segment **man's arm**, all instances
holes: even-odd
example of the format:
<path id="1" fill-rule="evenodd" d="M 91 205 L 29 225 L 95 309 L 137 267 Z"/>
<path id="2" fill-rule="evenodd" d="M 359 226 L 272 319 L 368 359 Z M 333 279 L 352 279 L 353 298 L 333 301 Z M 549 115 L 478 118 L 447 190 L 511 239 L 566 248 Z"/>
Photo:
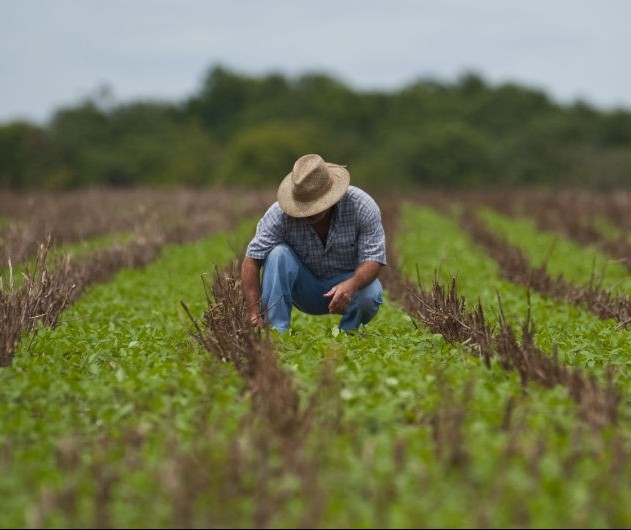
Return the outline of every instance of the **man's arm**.
<path id="1" fill-rule="evenodd" d="M 323 296 L 331 298 L 329 305 L 329 313 L 343 314 L 356 292 L 373 282 L 378 276 L 382 266 L 379 262 L 373 261 L 367 261 L 360 264 L 356 269 L 352 277 L 336 285 Z"/>
<path id="2" fill-rule="evenodd" d="M 241 272 L 242 285 L 246 306 L 247 315 L 253 325 L 262 326 L 263 322 L 261 315 L 260 302 L 260 291 L 261 285 L 260 276 L 260 272 L 262 265 L 262 260 L 258 260 L 245 256 L 242 261 Z"/>

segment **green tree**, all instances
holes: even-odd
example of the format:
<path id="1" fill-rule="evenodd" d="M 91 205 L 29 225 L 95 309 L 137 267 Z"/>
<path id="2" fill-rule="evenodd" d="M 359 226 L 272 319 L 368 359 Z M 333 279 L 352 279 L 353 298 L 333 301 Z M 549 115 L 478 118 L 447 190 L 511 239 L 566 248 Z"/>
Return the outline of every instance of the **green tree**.
<path id="1" fill-rule="evenodd" d="M 0 126 L 0 185 L 12 187 L 73 187 L 98 185 L 175 184 L 199 185 L 221 183 L 255 184 L 277 182 L 299 155 L 317 151 L 328 160 L 350 165 L 354 182 L 376 187 L 397 185 L 468 186 L 499 184 L 580 184 L 601 186 L 630 185 L 629 148 L 631 141 L 631 112 L 621 109 L 606 113 L 580 101 L 566 107 L 552 102 L 543 91 L 511 83 L 491 87 L 478 73 L 465 72 L 453 84 L 424 77 L 394 92 L 360 92 L 324 72 L 313 72 L 291 79 L 275 72 L 259 77 L 241 75 L 220 65 L 209 69 L 197 94 L 178 104 L 143 101 L 116 105 L 111 88 L 101 87 L 78 105 L 61 108 L 46 127 L 17 123 Z"/>
<path id="2" fill-rule="evenodd" d="M 0 186 L 10 188 L 26 188 L 39 185 L 44 179 L 44 175 L 55 170 L 55 164 L 52 152 L 52 148 L 49 134 L 45 129 L 25 122 L 14 122 L 0 127 Z"/>
<path id="3" fill-rule="evenodd" d="M 462 122 L 440 122 L 419 125 L 415 128 L 405 129 L 388 139 L 382 150 L 375 153 L 373 167 L 382 172 L 387 169 L 388 173 L 378 175 L 368 166 L 362 168 L 370 182 L 376 182 L 381 179 L 388 183 L 397 182 L 402 185 L 429 186 L 437 187 L 472 186 L 495 181 L 496 171 L 491 144 L 483 134 Z"/>
<path id="4" fill-rule="evenodd" d="M 255 81 L 249 79 L 232 72 L 221 66 L 217 66 L 208 73 L 203 83 L 199 94 L 189 99 L 185 106 L 187 115 L 199 118 L 204 126 L 222 141 L 226 140 L 241 127 L 242 113 L 248 108 L 250 101 L 250 95 Z"/>
<path id="5" fill-rule="evenodd" d="M 318 131 L 313 125 L 306 123 L 292 123 L 270 122 L 245 130 L 234 138 L 226 147 L 217 174 L 217 181 L 221 184 L 227 185 L 258 186 L 277 185 L 291 170 L 296 159 L 302 155 L 311 152 L 318 152 L 326 158 L 327 154 L 319 142 Z"/>

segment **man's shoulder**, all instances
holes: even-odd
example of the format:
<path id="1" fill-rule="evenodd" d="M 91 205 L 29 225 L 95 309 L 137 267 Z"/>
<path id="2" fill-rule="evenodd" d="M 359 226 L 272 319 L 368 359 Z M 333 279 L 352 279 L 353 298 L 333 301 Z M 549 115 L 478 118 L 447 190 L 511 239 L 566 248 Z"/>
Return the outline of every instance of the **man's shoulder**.
<path id="1" fill-rule="evenodd" d="M 284 213 L 279 204 L 277 200 L 276 202 L 275 202 L 269 206 L 264 215 L 264 217 L 271 218 L 280 218 L 282 217 Z"/>
<path id="2" fill-rule="evenodd" d="M 261 218 L 259 222 L 259 226 L 269 229 L 276 228 L 283 226 L 286 215 L 280 207 L 277 201 L 276 203 L 271 204 Z"/>
<path id="3" fill-rule="evenodd" d="M 350 203 L 351 203 L 356 207 L 363 207 L 378 208 L 377 204 L 373 197 L 368 193 L 362 189 L 356 186 L 351 185 L 348 189 L 346 195 Z"/>

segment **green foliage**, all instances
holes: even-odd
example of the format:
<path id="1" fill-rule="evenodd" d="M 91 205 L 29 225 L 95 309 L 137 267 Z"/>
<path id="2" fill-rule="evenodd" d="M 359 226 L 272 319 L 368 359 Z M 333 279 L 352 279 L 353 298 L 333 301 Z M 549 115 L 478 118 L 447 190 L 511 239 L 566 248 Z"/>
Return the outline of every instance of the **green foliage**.
<path id="1" fill-rule="evenodd" d="M 471 98 L 471 103 L 466 106 L 467 114 L 471 124 L 480 128 L 499 139 L 506 135 L 513 135 L 531 122 L 549 114 L 555 110 L 555 106 L 543 92 L 535 90 L 512 83 L 502 85 L 493 90 L 484 90 L 480 87 L 475 91 L 465 88 L 472 83 L 463 77 L 460 85 L 463 95 Z"/>
<path id="2" fill-rule="evenodd" d="M 17 122 L 5 125 L 0 125 L 0 187 L 20 189 L 37 186 L 40 182 L 41 176 L 48 173 L 53 169 L 47 165 L 56 159 L 52 155 L 51 138 L 47 131 L 39 127 L 23 122 Z"/>
<path id="3" fill-rule="evenodd" d="M 217 168 L 216 177 L 222 185 L 241 185 L 256 186 L 278 179 L 279 174 L 283 177 L 290 172 L 295 160 L 305 153 L 317 146 L 317 129 L 307 124 L 291 124 L 268 122 L 245 130 L 234 138 L 223 154 L 221 165 Z"/>
<path id="4" fill-rule="evenodd" d="M 212 360 L 198 351 L 187 338 L 179 308 L 179 298 L 185 298 L 196 313 L 202 312 L 204 300 L 200 277 L 231 258 L 231 238 L 220 234 L 195 245 L 165 248 L 159 261 L 140 271 L 123 270 L 112 283 L 92 288 L 64 314 L 62 324 L 55 329 L 42 329 L 31 345 L 23 345 L 12 367 L 0 372 L 4 407 L 0 445 L 11 450 L 11 473 L 4 468 L 0 480 L 3 525 L 21 527 L 26 525 L 24 518 L 29 509 L 32 514 L 47 491 L 75 487 L 83 496 L 79 503 L 88 509 L 48 514 L 45 521 L 33 526 L 90 527 L 95 524 L 90 498 L 98 499 L 91 470 L 105 464 L 111 476 L 121 474 L 129 478 L 115 496 L 134 499 L 120 514 L 118 526 L 138 526 L 153 509 L 155 491 L 146 474 L 130 473 L 124 447 L 132 435 L 144 440 L 139 456 L 148 470 L 157 470 L 168 449 L 164 443 L 170 439 L 186 439 L 199 424 L 221 424 L 221 432 L 212 438 L 217 446 L 230 433 L 243 410 L 236 399 L 243 385 L 230 365 L 212 365 L 213 378 L 206 377 L 206 362 Z M 165 527 L 164 511 L 157 509 L 151 526 Z M 73 466 L 63 459 L 66 453 L 78 459 Z M 83 453 L 80 448 L 84 440 L 91 451 Z"/>
<path id="5" fill-rule="evenodd" d="M 217 146 L 207 133 L 192 120 L 182 123 L 177 120 L 175 110 L 168 105 L 141 103 L 120 106 L 106 113 L 91 101 L 76 109 L 69 109 L 58 112 L 51 124 L 62 164 L 65 169 L 65 181 L 59 181 L 59 175 L 49 182 L 43 182 L 51 187 L 82 185 L 116 186 L 162 184 L 198 185 L 207 182 L 217 158 Z"/>
<path id="6" fill-rule="evenodd" d="M 331 161 L 349 165 L 355 183 L 374 189 L 396 186 L 466 187 L 505 184 L 560 186 L 576 184 L 603 187 L 629 187 L 631 171 L 631 112 L 621 109 L 605 113 L 580 102 L 566 107 L 554 103 L 541 91 L 511 83 L 493 86 L 474 73 L 465 73 L 452 84 L 422 78 L 394 92 L 359 92 L 325 73 L 312 72 L 292 79 L 275 72 L 256 78 L 240 74 L 220 65 L 209 69 L 197 93 L 177 104 L 146 102 L 114 104 L 101 94 L 57 111 L 47 127 L 15 123 L 0 126 L 0 186 L 66 188 L 95 185 L 182 184 L 195 186 L 230 182 L 235 185 L 274 185 L 290 171 L 292 162 L 303 153 L 318 152 Z"/>
<path id="7" fill-rule="evenodd" d="M 519 324 L 530 306 L 536 323 L 538 345 L 562 362 L 601 377 L 604 365 L 612 363 L 622 399 L 619 423 L 607 429 L 594 429 L 583 423 L 569 389 L 560 385 L 550 388 L 522 380 L 494 359 L 488 367 L 466 344 L 450 344 L 396 307 L 385 292 L 384 303 L 374 320 L 359 332 L 339 332 L 339 315 L 309 316 L 294 310 L 291 331 L 272 335 L 279 366 L 288 372 L 298 397 L 299 428 L 278 441 L 266 426 L 265 372 L 256 381 L 243 381 L 230 363 L 222 363 L 189 339 L 178 301 L 184 299 L 194 315 L 201 315 L 206 302 L 200 276 L 224 265 L 240 251 L 255 222 L 246 219 L 234 233 L 216 235 L 194 244 L 165 247 L 159 259 L 142 270 L 122 270 L 110 283 L 91 288 L 64 313 L 57 329 L 41 329 L 30 344 L 22 343 L 13 364 L 0 371 L 0 395 L 3 405 L 0 427 L 0 514 L 3 527 L 68 528 L 256 528 L 581 528 L 628 527 L 631 522 L 628 447 L 629 439 L 629 332 L 592 317 L 580 309 L 544 299 L 501 279 L 495 263 L 468 239 L 453 217 L 407 204 L 403 210 L 401 231 L 395 246 L 405 274 L 428 288 L 436 275 L 445 282 L 455 276 L 469 305 L 481 301 L 491 322 L 496 316 L 498 293 L 510 320 Z M 484 213 L 497 231 L 513 231 L 539 255 L 548 243 L 547 234 L 536 234 L 527 224 Z M 578 276 L 593 253 L 568 247 Z"/>
<path id="8" fill-rule="evenodd" d="M 386 139 L 382 149 L 373 154 L 374 159 L 384 158 L 394 162 L 388 173 L 392 173 L 408 184 L 427 187 L 446 187 L 473 186 L 492 181 L 496 171 L 493 166 L 491 142 L 483 134 L 463 123 L 447 122 L 435 122 L 431 123 L 419 123 L 416 127 L 393 134 L 390 138 Z M 371 180 L 378 181 L 379 175 L 366 169 Z"/>
<path id="9" fill-rule="evenodd" d="M 540 232 L 536 229 L 532 220 L 527 218 L 510 218 L 486 208 L 479 211 L 480 215 L 490 227 L 524 252 L 534 267 L 544 266 L 552 277 L 562 276 L 566 279 L 579 285 L 587 285 L 591 282 L 604 288 L 627 296 L 631 295 L 631 278 L 626 267 L 598 250 L 595 246 L 585 247 L 567 240 L 558 234 L 547 232 Z"/>
<path id="10" fill-rule="evenodd" d="M 470 310 L 479 300 L 485 309 L 485 317 L 493 324 L 499 316 L 499 299 L 509 320 L 515 324 L 515 333 L 520 334 L 519 328 L 529 310 L 536 325 L 535 338 L 538 346 L 547 351 L 556 351 L 563 362 L 581 368 L 593 369 L 594 373 L 601 377 L 604 367 L 610 365 L 615 367 L 618 380 L 624 387 L 625 396 L 631 394 L 630 378 L 627 373 L 626 345 L 631 344 L 631 330 L 620 328 L 614 320 L 601 320 L 585 310 L 569 304 L 555 301 L 529 291 L 525 286 L 514 284 L 500 277 L 496 263 L 464 235 L 455 220 L 425 208 L 415 208 L 408 205 L 403 212 L 404 229 L 397 239 L 397 246 L 403 270 L 412 278 L 418 279 L 425 288 L 429 288 L 436 274 L 445 284 L 456 276 L 459 291 L 470 304 Z M 566 273 L 571 277 L 585 277 L 593 264 L 594 251 L 587 250 L 580 252 L 576 248 L 569 261 L 577 270 Z M 528 252 L 542 257 L 543 252 L 549 250 L 550 236 L 542 235 L 535 238 L 533 234 L 524 235 L 525 228 L 516 223 L 517 235 L 539 242 Z M 609 281 L 614 282 L 626 273 L 616 267 Z M 574 248 L 569 242 L 558 242 L 560 247 Z"/>
<path id="11" fill-rule="evenodd" d="M 495 363 L 488 369 L 464 347 L 455 347 L 419 326 L 387 302 L 362 334 L 333 333 L 339 316 L 311 317 L 296 311 L 291 333 L 277 337 L 285 365 L 291 370 L 307 398 L 316 388 L 323 366 L 331 362 L 335 368 L 336 390 L 341 409 L 337 428 L 320 431 L 319 476 L 327 487 L 322 526 L 399 528 L 404 527 L 554 527 L 560 524 L 595 526 L 597 521 L 630 517 L 626 508 L 609 514 L 607 498 L 589 490 L 594 480 L 606 480 L 598 457 L 588 456 L 603 440 L 575 430 L 575 410 L 564 388 L 545 389 L 533 383 L 523 389 L 515 373 L 508 373 Z M 502 428 L 510 402 L 515 406 L 511 414 L 519 428 L 511 435 Z M 574 444 L 580 445 L 585 452 L 576 465 L 570 463 Z M 451 438 L 446 433 L 459 426 L 461 438 Z M 278 514 L 276 526 L 288 526 L 282 514 Z M 537 451 L 551 452 L 540 460 L 533 458 Z M 569 468 L 574 481 L 569 485 L 567 475 Z M 467 463 L 450 461 L 458 455 Z M 459 411 L 463 413 L 461 425 L 457 422 Z M 594 509 L 586 513 L 588 504 Z"/>
<path id="12" fill-rule="evenodd" d="M 251 80 L 233 73 L 222 67 L 218 66 L 211 70 L 203 83 L 199 94 L 191 98 L 187 103 L 188 113 L 198 116 L 207 129 L 212 130 L 222 139 L 228 139 L 240 126 L 240 113 L 248 107 L 250 88 L 254 84 Z"/>

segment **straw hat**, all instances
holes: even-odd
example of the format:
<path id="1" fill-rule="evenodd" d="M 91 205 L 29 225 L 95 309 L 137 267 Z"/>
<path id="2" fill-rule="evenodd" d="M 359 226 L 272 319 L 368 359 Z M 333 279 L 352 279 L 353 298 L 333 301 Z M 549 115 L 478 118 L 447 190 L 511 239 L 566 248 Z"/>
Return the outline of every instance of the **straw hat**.
<path id="1" fill-rule="evenodd" d="M 285 177 L 278 188 L 277 197 L 280 206 L 284 212 L 291 216 L 300 218 L 315 215 L 322 212 L 337 203 L 347 191 L 350 181 L 350 175 L 344 166 L 325 162 L 321 156 L 316 154 L 308 154 L 299 158 L 294 164 L 292 172 Z"/>

